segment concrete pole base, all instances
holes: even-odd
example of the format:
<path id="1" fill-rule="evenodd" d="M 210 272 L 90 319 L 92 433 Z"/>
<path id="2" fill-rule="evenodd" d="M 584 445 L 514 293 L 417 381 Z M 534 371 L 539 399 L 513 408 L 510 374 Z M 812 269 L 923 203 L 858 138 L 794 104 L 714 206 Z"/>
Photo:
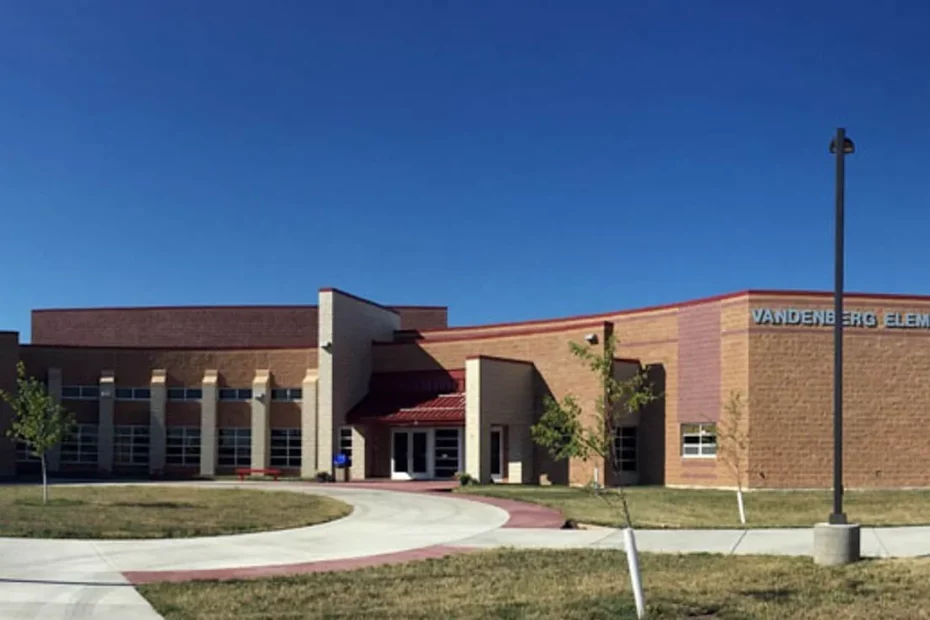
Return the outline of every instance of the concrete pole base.
<path id="1" fill-rule="evenodd" d="M 814 550 L 813 557 L 815 564 L 826 566 L 835 566 L 844 565 L 856 562 L 861 559 L 860 528 L 859 524 L 839 524 L 819 523 L 814 525 Z"/>

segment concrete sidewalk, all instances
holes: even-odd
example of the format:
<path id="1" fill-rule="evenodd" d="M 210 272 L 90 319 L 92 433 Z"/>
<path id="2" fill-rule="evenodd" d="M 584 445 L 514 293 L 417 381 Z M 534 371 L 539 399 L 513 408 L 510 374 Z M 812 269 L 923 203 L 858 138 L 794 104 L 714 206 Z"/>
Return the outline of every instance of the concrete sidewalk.
<path id="1" fill-rule="evenodd" d="M 396 561 L 418 557 L 437 557 L 453 552 L 444 546 L 481 535 L 504 526 L 510 517 L 507 511 L 487 503 L 462 501 L 447 494 L 401 493 L 371 489 L 285 483 L 269 484 L 214 483 L 176 483 L 219 488 L 241 487 L 272 492 L 297 492 L 321 494 L 344 500 L 355 508 L 350 516 L 312 527 L 249 534 L 185 539 L 118 541 L 97 541 L 0 538 L 0 618 L 7 620 L 33 618 L 49 619 L 66 618 L 150 619 L 159 617 L 130 584 L 136 582 L 178 578 L 256 576 L 310 571 L 318 563 L 326 563 L 334 569 L 358 564 L 360 558 L 387 558 Z"/>
<path id="2" fill-rule="evenodd" d="M 525 548 L 623 548 L 622 532 L 614 529 L 564 530 L 551 527 L 558 522 L 550 510 L 514 502 L 440 492 L 387 490 L 368 485 L 320 485 L 297 483 L 188 482 L 171 484 L 322 494 L 343 500 L 355 507 L 350 516 L 333 522 L 305 528 L 229 536 L 183 539 L 127 541 L 95 541 L 0 538 L 0 619 L 111 618 L 149 620 L 160 617 L 134 589 L 131 584 L 196 579 L 243 578 L 337 570 L 437 557 L 470 550 L 502 547 Z M 637 530 L 637 544 L 642 552 L 794 555 L 809 556 L 813 548 L 813 528 L 795 529 L 739 530 Z M 867 557 L 914 557 L 930 555 L 930 527 L 866 528 L 862 530 L 862 552 Z"/>
<path id="3" fill-rule="evenodd" d="M 642 552 L 665 553 L 700 553 L 758 555 L 811 556 L 813 551 L 813 528 L 798 528 L 794 529 L 711 530 L 636 530 L 637 548 Z M 459 547 L 478 548 L 512 547 L 517 548 L 604 548 L 623 549 L 623 539 L 621 530 L 604 528 L 587 530 L 497 530 L 485 533 L 457 543 Z M 863 528 L 861 538 L 862 556 L 876 558 L 908 558 L 930 556 L 930 527 L 898 527 L 894 528 Z"/>

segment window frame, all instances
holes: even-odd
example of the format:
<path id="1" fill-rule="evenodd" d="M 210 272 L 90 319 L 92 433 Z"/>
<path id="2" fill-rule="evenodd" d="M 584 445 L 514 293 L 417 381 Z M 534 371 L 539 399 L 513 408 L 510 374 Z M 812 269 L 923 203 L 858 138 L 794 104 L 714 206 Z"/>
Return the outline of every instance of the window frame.
<path id="1" fill-rule="evenodd" d="M 173 467 L 200 467 L 201 457 L 202 434 L 200 426 L 168 426 L 166 430 L 166 440 L 165 465 Z M 171 455 L 172 449 L 180 449 L 179 455 Z M 175 440 L 180 436 L 180 442 Z M 189 441 L 195 438 L 197 441 Z"/>
<path id="2" fill-rule="evenodd" d="M 166 400 L 174 402 L 191 402 L 203 400 L 203 392 L 202 388 L 178 387 L 168 387 L 166 393 Z"/>
<path id="3" fill-rule="evenodd" d="M 341 426 L 339 429 L 338 440 L 337 444 L 338 448 L 337 454 L 345 454 L 347 458 L 346 467 L 351 467 L 353 454 L 353 444 L 352 440 L 353 436 L 353 430 L 352 426 Z"/>
<path id="4" fill-rule="evenodd" d="M 271 400 L 274 402 L 298 402 L 302 401 L 302 388 L 271 388 Z"/>
<path id="5" fill-rule="evenodd" d="M 246 402 L 251 400 L 253 396 L 253 392 L 252 388 L 233 388 L 227 387 L 225 388 L 219 388 L 217 396 L 218 401 L 227 402 Z"/>
<path id="6" fill-rule="evenodd" d="M 151 400 L 151 387 L 116 387 L 114 393 L 115 400 L 120 401 L 146 402 Z"/>
<path id="7" fill-rule="evenodd" d="M 15 462 L 18 464 L 25 464 L 40 463 L 41 459 L 32 453 L 28 444 L 18 438 L 15 442 Z"/>
<path id="8" fill-rule="evenodd" d="M 99 385 L 66 385 L 61 388 L 60 400 L 73 400 L 96 401 L 100 399 L 100 390 Z M 68 390 L 77 390 L 76 394 L 67 394 Z"/>
<path id="9" fill-rule="evenodd" d="M 149 425 L 137 424 L 129 424 L 125 425 L 113 425 L 113 460 L 115 466 L 136 467 L 148 466 L 150 460 L 151 438 Z M 122 448 L 128 446 L 128 460 L 121 460 Z M 136 437 L 145 437 L 145 442 L 135 442 Z M 136 460 L 137 453 L 145 458 Z M 128 437 L 128 444 L 122 442 Z M 144 450 L 139 448 L 144 445 Z"/>
<path id="10" fill-rule="evenodd" d="M 718 450 L 717 439 L 717 422 L 701 422 L 699 423 L 685 423 L 680 425 L 680 441 L 681 457 L 689 459 L 716 459 Z M 691 443 L 686 443 L 686 437 L 697 437 L 698 441 Z M 688 453 L 687 447 L 697 447 L 697 451 Z M 706 442 L 707 437 L 712 439 Z M 707 451 L 712 447 L 712 452 Z"/>
<path id="11" fill-rule="evenodd" d="M 614 462 L 623 473 L 634 473 L 638 472 L 638 427 L 630 425 L 616 427 L 612 444 Z M 623 458 L 623 450 L 632 450 L 633 454 L 632 460 Z M 623 440 L 632 440 L 632 446 L 628 445 L 623 445 Z M 626 468 L 625 465 L 631 463 L 633 468 Z M 623 434 L 627 432 L 632 432 L 628 435 Z"/>
<path id="12" fill-rule="evenodd" d="M 252 429 L 249 427 L 225 427 L 217 429 L 217 467 L 228 468 L 234 468 L 251 467 L 251 461 L 252 453 L 251 449 Z M 229 436 L 233 437 L 232 454 L 231 462 L 225 458 L 224 450 L 230 450 L 230 447 L 222 445 L 224 438 Z"/>
<path id="13" fill-rule="evenodd" d="M 97 424 L 75 424 L 68 434 L 64 437 L 60 445 L 60 465 L 99 465 L 99 428 Z M 68 456 L 70 443 L 74 443 L 77 457 L 73 459 Z M 81 458 L 86 454 L 90 454 L 92 445 L 93 449 L 93 460 Z"/>
<path id="14" fill-rule="evenodd" d="M 270 428 L 269 451 L 269 466 L 274 467 L 298 469 L 302 466 L 302 429 L 297 427 Z"/>

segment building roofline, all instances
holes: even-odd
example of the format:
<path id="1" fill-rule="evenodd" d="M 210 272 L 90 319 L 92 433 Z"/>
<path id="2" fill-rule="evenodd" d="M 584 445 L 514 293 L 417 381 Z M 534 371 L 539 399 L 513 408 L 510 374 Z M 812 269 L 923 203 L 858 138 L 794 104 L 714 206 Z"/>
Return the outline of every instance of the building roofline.
<path id="1" fill-rule="evenodd" d="M 188 310 L 260 310 L 283 309 L 318 309 L 317 305 L 284 304 L 278 305 L 260 304 L 256 305 L 189 305 L 167 306 L 129 306 L 87 307 L 45 308 L 33 309 L 31 313 L 68 312 L 128 311 L 155 311 Z"/>
<path id="2" fill-rule="evenodd" d="M 523 325 L 528 325 L 528 329 L 517 329 L 509 331 L 498 331 L 473 333 L 462 333 L 457 330 L 450 330 L 448 337 L 443 333 L 448 330 L 442 330 L 433 333 L 438 337 L 425 337 L 396 342 L 372 341 L 374 346 L 400 346 L 412 344 L 435 343 L 442 343 L 479 340 L 555 333 L 586 328 L 603 328 L 605 322 L 601 320 L 563 324 L 563 320 L 556 320 L 543 323 L 557 323 L 548 325 L 530 322 L 526 324 L 516 323 L 513 327 L 519 327 Z"/>
<path id="3" fill-rule="evenodd" d="M 534 362 L 530 361 L 483 354 L 467 355 L 465 360 L 486 360 L 498 362 L 519 364 L 524 365 L 535 366 Z"/>
<path id="4" fill-rule="evenodd" d="M 98 351 L 153 352 L 195 352 L 200 351 L 223 352 L 252 351 L 295 351 L 299 350 L 314 351 L 318 350 L 318 345 L 259 346 L 223 347 L 197 346 L 154 347 L 132 346 L 109 346 L 87 345 L 26 344 L 21 343 L 20 348 Z"/>
<path id="5" fill-rule="evenodd" d="M 166 306 L 119 306 L 85 307 L 41 308 L 31 310 L 32 313 L 70 312 L 128 311 L 161 311 L 184 310 L 274 310 L 279 309 L 318 310 L 319 305 L 293 304 L 257 304 L 255 305 L 188 305 Z M 448 306 L 436 305 L 397 305 L 385 306 L 339 291 L 341 294 L 391 310 L 448 310 Z"/>
<path id="6" fill-rule="evenodd" d="M 423 340 L 430 340 L 446 334 L 461 333 L 465 337 L 463 332 L 526 327 L 568 323 L 565 327 L 576 327 L 607 318 L 668 310 L 675 310 L 692 306 L 756 296 L 773 297 L 832 297 L 834 293 L 830 291 L 776 289 L 747 289 L 739 291 L 694 299 L 681 302 L 648 306 L 636 308 L 554 318 L 448 327 L 444 329 L 419 330 Z M 879 300 L 930 301 L 930 295 L 896 294 L 882 294 L 858 292 L 844 292 L 844 298 L 869 298 Z M 476 338 L 487 334 L 475 334 Z M 492 335 L 504 335 L 505 332 Z"/>

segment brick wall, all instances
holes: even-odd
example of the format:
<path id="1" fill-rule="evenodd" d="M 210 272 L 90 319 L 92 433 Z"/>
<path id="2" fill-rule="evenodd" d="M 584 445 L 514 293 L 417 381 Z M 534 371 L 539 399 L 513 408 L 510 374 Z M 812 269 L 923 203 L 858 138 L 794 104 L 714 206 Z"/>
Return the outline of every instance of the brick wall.
<path id="1" fill-rule="evenodd" d="M 920 329 L 852 328 L 844 330 L 844 471 L 847 487 L 930 486 L 930 436 L 921 432 L 930 413 L 930 331 Z M 828 487 L 832 485 L 833 340 L 831 327 L 750 326 L 749 330 L 750 428 L 749 479 L 753 487 Z M 930 312 L 930 303 L 924 300 L 894 301 L 875 299 L 850 299 L 846 308 L 876 309 L 880 317 L 886 310 Z M 830 308 L 829 299 L 806 297 L 778 299 L 753 299 L 752 307 Z"/>
<path id="2" fill-rule="evenodd" d="M 15 391 L 16 381 L 16 367 L 19 356 L 18 334 L 14 332 L 0 332 L 0 390 L 11 392 Z M 0 478 L 15 474 L 15 444 L 6 437 L 6 432 L 9 427 L 12 413 L 4 402 L 0 401 Z"/>
<path id="3" fill-rule="evenodd" d="M 233 307 L 41 310 L 33 311 L 31 343 L 41 345 L 62 345 L 95 347 L 166 348 L 183 347 L 187 348 L 316 347 L 318 335 L 318 308 L 314 306 L 271 306 L 267 307 Z M 434 329 L 447 327 L 447 309 L 443 307 L 398 307 L 402 329 Z"/>
<path id="4" fill-rule="evenodd" d="M 114 370 L 118 386 L 140 387 L 149 385 L 153 369 L 167 369 L 168 386 L 200 387 L 206 369 L 219 370 L 221 386 L 249 388 L 256 369 L 271 369 L 275 386 L 300 387 L 307 369 L 316 367 L 318 349 L 252 349 L 241 351 L 198 350 L 144 350 L 58 347 L 25 345 L 20 348 L 22 358 L 30 373 L 43 378 L 49 368 L 62 368 L 62 380 L 65 385 L 92 385 L 98 383 L 102 370 Z"/>

